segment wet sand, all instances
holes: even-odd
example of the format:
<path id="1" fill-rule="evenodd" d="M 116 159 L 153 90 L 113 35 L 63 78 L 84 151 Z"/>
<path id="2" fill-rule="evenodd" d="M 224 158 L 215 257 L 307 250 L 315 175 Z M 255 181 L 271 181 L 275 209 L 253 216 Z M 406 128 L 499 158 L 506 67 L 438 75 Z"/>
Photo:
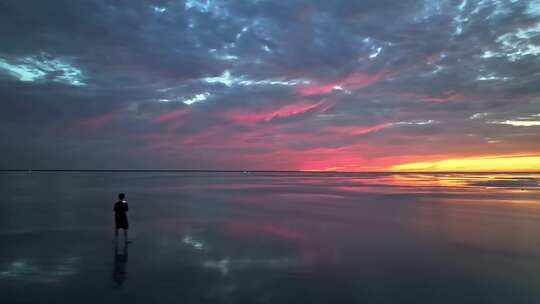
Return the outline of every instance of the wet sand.
<path id="1" fill-rule="evenodd" d="M 357 174 L 227 173 L 50 173 L 0 173 L 0 302 L 5 303 L 283 303 L 536 303 L 540 297 L 540 174 Z M 114 237 L 112 208 L 118 192 L 126 192 L 130 210 L 130 244 Z"/>

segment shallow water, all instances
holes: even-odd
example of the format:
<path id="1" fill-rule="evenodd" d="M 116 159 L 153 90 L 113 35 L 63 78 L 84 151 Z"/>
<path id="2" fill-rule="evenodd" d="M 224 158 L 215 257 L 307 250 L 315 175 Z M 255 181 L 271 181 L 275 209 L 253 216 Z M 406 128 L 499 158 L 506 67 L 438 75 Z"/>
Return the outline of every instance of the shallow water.
<path id="1" fill-rule="evenodd" d="M 540 303 L 540 174 L 374 174 L 210 173 L 1 173 L 0 179 L 0 303 L 143 303 L 147 302 L 166 303 Z M 118 192 L 126 192 L 130 208 L 130 245 L 114 239 L 112 206 Z"/>

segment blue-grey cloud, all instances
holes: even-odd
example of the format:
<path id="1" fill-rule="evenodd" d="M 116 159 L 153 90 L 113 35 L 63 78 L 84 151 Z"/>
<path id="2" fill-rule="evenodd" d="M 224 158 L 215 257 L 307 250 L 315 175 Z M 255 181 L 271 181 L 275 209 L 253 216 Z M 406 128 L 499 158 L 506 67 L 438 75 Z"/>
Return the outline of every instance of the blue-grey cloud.
<path id="1" fill-rule="evenodd" d="M 5 0 L 0 3 L 0 36 L 4 42 L 0 47 L 0 117 L 1 121 L 0 142 L 4 152 L 0 160 L 0 167 L 137 168 L 231 168 L 237 167 L 291 169 L 304 168 L 301 161 L 324 161 L 331 155 L 346 162 L 384 163 L 385 158 L 420 158 L 432 156 L 472 156 L 488 154 L 529 154 L 539 150 L 540 79 L 538 59 L 540 55 L 540 5 L 535 1 L 354 1 L 222 1 L 216 0 L 156 1 L 64 1 L 40 2 Z"/>

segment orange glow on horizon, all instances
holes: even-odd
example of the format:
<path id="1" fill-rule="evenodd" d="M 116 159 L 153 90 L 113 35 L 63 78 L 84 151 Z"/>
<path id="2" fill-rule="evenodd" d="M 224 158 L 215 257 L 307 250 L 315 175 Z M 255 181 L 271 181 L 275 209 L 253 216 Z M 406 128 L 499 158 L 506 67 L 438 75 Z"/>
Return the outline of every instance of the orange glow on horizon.
<path id="1" fill-rule="evenodd" d="M 341 159 L 337 159 L 324 161 L 313 159 L 308 161 L 298 169 L 303 171 L 318 172 L 540 172 L 540 155 L 499 155 L 453 158 L 419 162 L 404 162 L 398 158 L 388 158 L 372 160 L 366 160 L 349 155 Z"/>
<path id="2" fill-rule="evenodd" d="M 540 156 L 534 155 L 508 155 L 506 156 L 493 156 L 473 157 L 449 159 L 431 162 L 419 162 L 396 165 L 389 167 L 390 171 L 432 172 L 459 171 L 468 172 L 480 172 L 484 171 L 499 172 L 509 172 L 514 171 L 525 172 L 540 171 Z"/>

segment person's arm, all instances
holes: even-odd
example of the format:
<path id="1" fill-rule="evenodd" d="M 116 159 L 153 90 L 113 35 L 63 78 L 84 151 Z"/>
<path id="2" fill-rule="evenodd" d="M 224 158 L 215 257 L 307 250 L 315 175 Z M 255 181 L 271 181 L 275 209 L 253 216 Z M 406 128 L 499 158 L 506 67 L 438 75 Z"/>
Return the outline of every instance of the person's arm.
<path id="1" fill-rule="evenodd" d="M 125 209 L 123 209 L 127 212 L 129 209 L 127 201 L 125 204 Z"/>

